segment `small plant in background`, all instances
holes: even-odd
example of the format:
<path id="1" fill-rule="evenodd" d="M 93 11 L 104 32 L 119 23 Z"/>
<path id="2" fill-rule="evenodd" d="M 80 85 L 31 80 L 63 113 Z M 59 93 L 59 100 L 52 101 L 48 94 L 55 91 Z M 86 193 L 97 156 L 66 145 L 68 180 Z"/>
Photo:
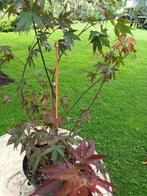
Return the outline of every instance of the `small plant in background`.
<path id="1" fill-rule="evenodd" d="M 16 27 L 16 17 L 14 16 L 10 16 L 12 17 L 6 17 L 0 20 L 0 31 L 3 32 L 11 32 L 15 31 Z"/>
<path id="2" fill-rule="evenodd" d="M 4 64 L 5 63 L 10 61 L 14 59 L 14 57 L 11 47 L 7 45 L 0 45 L 0 69 L 1 71 Z"/>
<path id="3" fill-rule="evenodd" d="M 21 79 L 19 85 L 19 89 L 21 94 L 23 107 L 25 107 L 30 119 L 28 122 L 22 123 L 16 126 L 9 131 L 11 136 L 7 144 L 14 144 L 15 149 L 21 143 L 21 153 L 25 152 L 26 156 L 24 165 L 27 169 L 26 175 L 30 181 L 40 185 L 32 195 L 41 195 L 52 192 L 53 195 L 91 195 L 94 193 L 102 194 L 100 187 L 106 189 L 109 193 L 114 185 L 98 177 L 93 169 L 92 165 L 98 166 L 99 161 L 105 156 L 95 154 L 95 145 L 93 140 L 88 144 L 85 139 L 81 141 L 78 139 L 79 129 L 82 123 L 86 121 L 90 121 L 92 117 L 91 113 L 91 109 L 98 97 L 103 86 L 115 78 L 116 73 L 120 70 L 120 66 L 124 64 L 124 59 L 130 54 L 135 52 L 134 46 L 135 42 L 126 20 L 121 18 L 116 21 L 112 13 L 112 10 L 118 2 L 103 1 L 86 1 L 85 7 L 81 7 L 82 3 L 75 6 L 76 1 L 64 0 L 55 1 L 49 0 L 28 0 L 12 1 L 1 1 L 0 7 L 5 10 L 9 15 L 14 14 L 17 16 L 17 26 L 16 30 L 19 32 L 28 32 L 31 28 L 34 32 L 35 40 L 33 44 L 28 46 L 28 55 L 25 62 L 23 63 L 24 67 Z M 58 65 L 65 54 L 73 48 L 75 43 L 81 39 L 81 35 L 88 31 L 90 29 L 89 42 L 92 45 L 93 53 L 99 57 L 97 62 L 94 66 L 94 71 L 89 72 L 87 75 L 91 82 L 88 88 L 78 96 L 72 106 L 69 104 L 67 96 L 61 97 L 61 104 L 58 103 L 59 98 L 58 91 Z M 44 81 L 42 75 L 38 75 L 39 86 L 43 90 L 30 92 L 28 82 L 25 77 L 29 66 L 37 66 L 35 60 L 35 56 L 40 57 L 46 78 Z M 82 108 L 76 120 L 73 121 L 73 128 L 68 132 L 62 130 L 58 127 L 63 127 L 69 119 L 69 114 L 94 86 L 96 90 L 94 96 L 90 101 L 86 108 Z M 50 41 L 52 36 L 56 31 L 60 31 L 61 35 L 54 43 L 56 50 L 56 64 L 53 68 L 49 67 L 44 54 L 45 52 L 49 53 L 52 49 Z M 113 43 L 109 37 L 106 22 L 111 22 L 116 38 Z M 84 28 L 80 32 L 73 26 L 75 20 L 85 24 Z M 59 113 L 59 107 L 65 106 L 66 111 L 62 114 Z"/>
<path id="4" fill-rule="evenodd" d="M 9 78 L 2 70 L 5 63 L 10 61 L 14 59 L 14 56 L 10 46 L 7 45 L 3 46 L 5 45 L 0 45 L 0 87 L 4 85 L 8 84 L 12 82 L 14 82 L 14 80 Z"/>

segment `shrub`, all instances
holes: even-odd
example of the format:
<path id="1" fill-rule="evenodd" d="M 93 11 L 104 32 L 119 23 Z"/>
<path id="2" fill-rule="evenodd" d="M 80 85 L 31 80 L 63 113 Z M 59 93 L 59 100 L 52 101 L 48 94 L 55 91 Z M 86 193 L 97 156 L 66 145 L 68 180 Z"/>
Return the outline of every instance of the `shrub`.
<path id="1" fill-rule="evenodd" d="M 16 24 L 15 20 L 16 22 L 16 17 L 14 16 L 10 16 L 12 17 L 7 18 L 9 17 L 3 18 L 0 22 L 0 31 L 3 32 L 13 32 L 16 28 Z"/>

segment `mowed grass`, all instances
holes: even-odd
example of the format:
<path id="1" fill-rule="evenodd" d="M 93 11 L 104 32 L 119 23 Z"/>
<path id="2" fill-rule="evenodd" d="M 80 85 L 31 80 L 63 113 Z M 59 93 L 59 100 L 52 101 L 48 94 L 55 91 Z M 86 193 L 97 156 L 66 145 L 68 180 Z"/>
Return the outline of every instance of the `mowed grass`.
<path id="1" fill-rule="evenodd" d="M 109 156 L 104 160 L 112 180 L 118 187 L 118 189 L 114 191 L 117 196 L 147 196 L 147 166 L 142 164 L 143 161 L 147 160 L 147 31 L 143 30 L 135 30 L 133 32 L 137 41 L 136 45 L 137 53 L 137 58 L 130 56 L 126 59 L 126 66 L 122 66 L 121 72 L 117 76 L 115 80 L 105 85 L 101 92 L 100 98 L 95 104 L 93 108 L 93 121 L 90 123 L 83 124 L 81 134 L 83 137 L 94 138 L 96 143 L 97 152 L 103 154 L 108 154 Z M 94 70 L 93 64 L 98 60 L 92 54 L 91 46 L 88 43 L 88 33 L 82 36 L 81 41 L 76 43 L 74 49 L 65 56 L 63 58 L 60 64 L 60 87 L 70 98 L 71 104 L 76 98 L 89 84 L 86 77 L 88 71 Z M 20 102 L 20 97 L 17 91 L 17 84 L 13 84 L 0 89 L 0 135 L 4 134 L 13 124 L 26 120 L 27 116 L 24 109 L 22 109 Z M 33 32 L 26 34 L 8 33 L 0 33 L 0 44 L 7 44 L 11 45 L 15 55 L 23 61 L 25 60 L 27 52 L 27 46 L 33 41 L 34 37 Z M 13 61 L 5 66 L 4 71 L 17 81 L 20 79 L 23 68 L 21 61 L 17 58 Z M 38 58 L 36 68 L 32 67 L 27 69 L 27 76 L 32 85 L 31 88 L 38 89 L 36 83 L 38 74 L 43 72 L 43 66 Z M 78 110 L 73 110 L 70 114 L 70 116 L 77 116 L 79 109 L 88 104 L 94 93 L 95 89 L 89 93 L 78 106 Z M 55 61 L 54 56 L 54 50 L 49 54 L 45 54 L 48 66 L 52 67 Z M 2 104 L 4 95 L 12 95 L 12 102 L 8 104 Z M 52 38 L 51 43 L 60 37 L 60 32 L 57 32 Z M 109 35 L 113 38 L 112 27 L 110 27 Z M 67 124 L 64 128 L 69 128 L 73 126 Z M 79 29 L 82 28 L 82 25 L 78 25 Z"/>

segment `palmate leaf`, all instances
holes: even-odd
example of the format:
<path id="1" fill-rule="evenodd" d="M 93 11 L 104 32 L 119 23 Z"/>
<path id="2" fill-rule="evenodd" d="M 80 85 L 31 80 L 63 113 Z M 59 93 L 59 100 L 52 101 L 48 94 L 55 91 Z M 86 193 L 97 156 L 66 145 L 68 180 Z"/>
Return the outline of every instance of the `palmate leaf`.
<path id="1" fill-rule="evenodd" d="M 0 45 L 0 70 L 2 66 L 5 62 L 9 62 L 9 61 L 14 59 L 14 56 L 10 46 L 6 45 Z"/>
<path id="2" fill-rule="evenodd" d="M 64 157 L 65 146 L 63 145 L 57 144 L 53 144 L 53 145 L 47 148 L 43 153 L 44 156 L 48 154 L 51 154 L 51 160 L 55 163 L 60 159 Z"/>
<path id="3" fill-rule="evenodd" d="M 17 25 L 17 29 L 19 32 L 24 31 L 29 31 L 33 23 L 34 22 L 37 26 L 42 27 L 43 25 L 41 18 L 41 17 L 32 12 L 23 12 L 19 15 L 19 19 Z"/>
<path id="4" fill-rule="evenodd" d="M 41 169 L 42 173 L 50 177 L 38 188 L 37 189 L 32 195 L 42 195 L 42 193 L 49 193 L 54 190 L 58 191 L 57 192 L 57 195 L 66 195 L 69 193 L 73 193 L 71 192 L 76 190 L 72 189 L 74 184 L 74 187 L 80 185 L 80 181 L 81 177 L 79 174 L 79 169 L 77 168 L 73 165 L 67 162 L 66 164 L 62 163 L 59 163 L 55 165 L 50 165 L 43 169 Z M 62 183 L 66 181 L 69 182 L 68 184 Z M 68 189 L 65 188 L 68 187 Z M 66 192 L 63 191 L 65 190 Z M 55 193 L 54 194 L 55 196 Z"/>
<path id="5" fill-rule="evenodd" d="M 10 144 L 14 144 L 14 148 L 18 148 L 17 147 L 21 142 L 22 144 L 22 141 L 26 139 L 27 135 L 26 136 L 25 129 L 26 129 L 31 126 L 28 124 L 30 123 L 21 123 L 23 124 L 19 124 L 13 128 L 9 130 L 8 131 L 8 132 L 11 136 L 9 139 L 7 144 L 10 145 Z"/>
<path id="6" fill-rule="evenodd" d="M 91 31 L 89 38 L 90 42 L 93 46 L 93 52 L 96 53 L 97 48 L 99 52 L 102 53 L 103 50 L 103 46 L 108 47 L 109 49 L 110 45 L 107 33 L 106 32 L 103 28 L 102 31 L 102 32 L 95 31 Z"/>
<path id="7" fill-rule="evenodd" d="M 78 145 L 79 143 L 79 138 L 76 138 L 75 135 L 70 135 L 66 133 L 61 133 L 58 135 L 54 136 L 51 140 L 51 144 L 54 145 L 58 144 L 62 144 L 62 145 L 67 147 L 68 145 L 70 147 L 72 145 Z"/>
<path id="8" fill-rule="evenodd" d="M 70 30 L 65 32 L 64 34 L 65 44 L 67 47 L 67 48 L 71 48 L 74 44 L 75 39 L 76 40 L 80 40 L 80 39 L 75 33 L 74 35 L 75 30 L 71 29 Z"/>
<path id="9" fill-rule="evenodd" d="M 109 192 L 111 192 L 111 191 L 110 187 L 114 187 L 114 185 L 106 181 L 101 179 L 95 175 L 94 171 L 90 170 L 90 171 L 85 168 L 85 172 L 83 173 L 78 166 L 79 165 L 73 165 L 67 161 L 64 163 L 59 163 L 54 165 L 50 165 L 42 169 L 41 170 L 42 173 L 47 176 L 47 178 L 43 184 L 39 187 L 36 190 L 31 196 L 35 196 L 36 195 L 41 196 L 44 194 L 49 194 L 53 192 L 51 191 L 54 191 L 53 195 L 60 196 L 78 196 L 76 195 L 83 196 L 92 196 L 92 193 L 97 193 L 102 196 L 101 190 L 98 189 L 98 185 L 105 189 Z"/>
<path id="10" fill-rule="evenodd" d="M 115 26 L 115 33 L 118 37 L 121 33 L 121 35 L 126 36 L 128 34 L 132 34 L 131 31 L 131 27 L 128 25 L 126 20 L 122 18 L 120 18 L 119 20 L 118 18 L 117 24 Z"/>
<path id="11" fill-rule="evenodd" d="M 35 152 L 31 154 L 29 161 L 29 165 L 32 170 L 33 176 L 35 173 L 35 172 L 37 169 L 41 160 L 42 156 L 42 151 L 43 150 L 39 149 L 35 151 L 33 151 Z"/>
<path id="12" fill-rule="evenodd" d="M 53 180 L 47 179 L 49 180 L 47 180 L 38 187 L 33 194 L 29 195 L 32 196 L 34 196 L 39 195 L 37 196 L 42 196 L 48 193 L 48 195 L 53 195 L 53 194 L 55 195 L 57 191 L 61 188 L 62 184 L 62 183 L 61 181 Z"/>
<path id="13" fill-rule="evenodd" d="M 94 140 L 91 140 L 89 144 L 87 143 L 85 139 L 83 139 L 79 147 L 75 149 L 73 149 L 73 155 L 77 161 L 78 161 L 83 164 L 93 164 L 95 165 L 103 158 L 107 156 L 103 155 L 95 154 L 95 145 Z"/>
<path id="14" fill-rule="evenodd" d="M 17 25 L 17 30 L 21 32 L 22 31 L 29 31 L 30 28 L 32 24 L 32 14 L 27 12 L 22 12 L 24 13 L 21 13 L 19 17 L 20 17 L 19 20 L 18 24 Z"/>
<path id="15" fill-rule="evenodd" d="M 69 28 L 72 23 L 73 25 L 73 21 L 70 19 L 70 15 L 73 13 L 71 11 L 67 12 L 63 12 L 65 11 L 61 12 L 60 16 L 59 14 L 59 19 L 58 20 L 60 28 L 64 30 L 64 29 L 68 27 Z"/>

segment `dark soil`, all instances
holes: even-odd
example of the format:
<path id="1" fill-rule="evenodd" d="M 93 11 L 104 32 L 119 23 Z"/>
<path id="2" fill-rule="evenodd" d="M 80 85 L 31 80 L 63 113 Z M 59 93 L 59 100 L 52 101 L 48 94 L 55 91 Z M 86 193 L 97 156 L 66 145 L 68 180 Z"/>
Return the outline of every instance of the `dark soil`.
<path id="1" fill-rule="evenodd" d="M 31 170 L 29 169 L 28 160 L 26 156 L 25 155 L 23 162 L 23 169 L 24 173 L 28 180 L 30 184 L 31 186 L 31 184 L 35 186 L 36 187 L 40 185 L 45 179 L 45 176 L 43 175 L 42 174 L 39 170 L 36 171 L 34 175 L 33 174 Z"/>

